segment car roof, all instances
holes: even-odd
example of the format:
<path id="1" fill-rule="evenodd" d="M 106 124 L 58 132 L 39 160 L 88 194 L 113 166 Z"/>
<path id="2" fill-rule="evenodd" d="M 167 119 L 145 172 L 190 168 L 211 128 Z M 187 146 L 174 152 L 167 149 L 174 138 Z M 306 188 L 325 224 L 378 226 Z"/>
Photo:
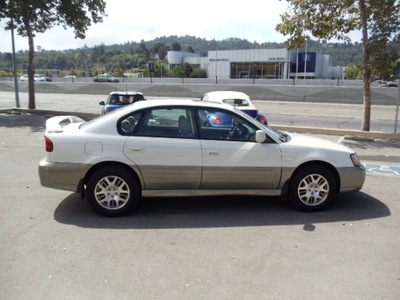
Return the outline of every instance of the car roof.
<path id="1" fill-rule="evenodd" d="M 227 104 L 208 101 L 192 100 L 183 100 L 172 98 L 171 99 L 155 100 L 139 101 L 132 104 L 124 106 L 124 108 L 118 110 L 117 114 L 126 114 L 126 110 L 137 110 L 144 109 L 152 107 L 173 106 L 192 106 L 216 108 L 222 108 L 234 111 L 233 106 Z"/>
<path id="2" fill-rule="evenodd" d="M 109 95 L 143 95 L 143 93 L 134 91 L 112 91 L 114 92 L 110 92 Z"/>
<path id="3" fill-rule="evenodd" d="M 211 91 L 204 94 L 207 95 L 211 97 L 226 98 L 230 98 L 234 97 L 239 98 L 249 99 L 249 96 L 246 94 L 242 92 L 236 91 Z"/>

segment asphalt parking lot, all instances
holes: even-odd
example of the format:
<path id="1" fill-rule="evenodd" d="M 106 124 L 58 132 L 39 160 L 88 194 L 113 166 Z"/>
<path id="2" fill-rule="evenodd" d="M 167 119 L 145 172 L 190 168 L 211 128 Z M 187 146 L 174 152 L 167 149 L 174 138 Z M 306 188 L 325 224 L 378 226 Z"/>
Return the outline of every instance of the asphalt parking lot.
<path id="1" fill-rule="evenodd" d="M 37 164 L 44 154 L 43 134 L 46 115 L 0 114 L 1 200 L 0 223 L 0 286 L 3 299 L 327 299 L 400 299 L 400 247 L 399 230 L 400 224 L 399 177 L 385 167 L 395 171 L 399 164 L 399 145 L 388 141 L 348 140 L 338 137 L 326 137 L 339 140 L 357 150 L 364 161 L 373 165 L 375 173 L 370 172 L 361 191 L 340 196 L 327 210 L 316 213 L 299 212 L 276 198 L 244 197 L 165 198 L 147 198 L 131 215 L 121 218 L 105 218 L 96 214 L 76 194 L 41 187 L 37 172 Z"/>

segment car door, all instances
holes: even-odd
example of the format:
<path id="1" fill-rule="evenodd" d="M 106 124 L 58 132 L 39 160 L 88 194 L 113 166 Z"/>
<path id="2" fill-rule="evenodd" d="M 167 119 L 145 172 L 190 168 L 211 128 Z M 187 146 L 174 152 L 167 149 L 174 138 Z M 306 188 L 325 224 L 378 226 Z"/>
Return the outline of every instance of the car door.
<path id="1" fill-rule="evenodd" d="M 202 179 L 200 189 L 277 189 L 281 178 L 281 151 L 279 145 L 271 140 L 264 143 L 259 143 L 255 142 L 255 133 L 258 128 L 253 124 L 247 120 L 227 111 L 205 111 L 200 109 L 198 112 L 199 117 L 212 113 L 213 114 L 225 115 L 232 120 L 232 128 L 211 127 L 201 127 L 199 131 L 202 153 L 203 162 Z"/>
<path id="2" fill-rule="evenodd" d="M 127 157 L 138 166 L 144 181 L 145 189 L 150 190 L 167 190 L 190 189 L 198 189 L 200 185 L 202 157 L 199 139 L 196 136 L 195 128 L 190 110 L 183 107 L 163 107 L 149 110 L 140 117 L 140 120 L 135 120 L 136 124 L 128 138 L 124 147 L 124 152 Z M 189 122 L 192 133 L 183 135 L 179 127 L 179 117 L 185 117 Z M 187 132 L 189 128 L 185 128 Z"/>

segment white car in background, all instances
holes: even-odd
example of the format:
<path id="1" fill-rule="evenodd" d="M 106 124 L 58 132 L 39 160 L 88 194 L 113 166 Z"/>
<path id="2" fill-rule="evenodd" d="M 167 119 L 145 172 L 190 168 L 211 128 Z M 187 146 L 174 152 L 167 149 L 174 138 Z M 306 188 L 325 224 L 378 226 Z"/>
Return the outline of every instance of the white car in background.
<path id="1" fill-rule="evenodd" d="M 34 81 L 37 82 L 47 82 L 46 77 L 45 77 L 41 74 L 34 74 Z M 28 76 L 29 75 L 25 74 L 20 77 L 20 81 L 28 81 Z"/>
<path id="2" fill-rule="evenodd" d="M 251 116 L 263 124 L 268 125 L 267 117 L 260 113 L 254 105 L 250 99 L 248 95 L 242 92 L 234 91 L 213 91 L 205 94 L 199 99 L 203 101 L 208 101 L 228 104 L 234 106 L 239 109 Z"/>
<path id="3" fill-rule="evenodd" d="M 139 101 L 98 117 L 88 122 L 73 116 L 57 116 L 46 120 L 45 143 L 45 156 L 39 164 L 39 175 L 42 186 L 76 192 L 86 199 L 95 211 L 106 216 L 121 216 L 134 207 L 143 196 L 172 196 L 242 195 L 261 196 L 280 196 L 304 211 L 316 211 L 324 208 L 340 193 L 361 190 L 365 179 L 365 170 L 354 151 L 338 143 L 299 134 L 290 134 L 273 130 L 231 105 L 194 100 L 153 100 Z M 204 126 L 204 119 L 209 115 L 225 115 L 233 121 L 230 127 L 208 124 Z"/>

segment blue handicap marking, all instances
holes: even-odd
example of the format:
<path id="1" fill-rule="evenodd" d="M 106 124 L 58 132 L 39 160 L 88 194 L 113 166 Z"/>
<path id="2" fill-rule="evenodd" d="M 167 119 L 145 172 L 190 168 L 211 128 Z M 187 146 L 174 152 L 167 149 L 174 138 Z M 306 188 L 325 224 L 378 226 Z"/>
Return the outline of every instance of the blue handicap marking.
<path id="1" fill-rule="evenodd" d="M 391 165 L 380 163 L 364 163 L 365 166 L 367 174 L 371 174 L 387 176 L 396 177 L 400 177 L 400 165 Z"/>

